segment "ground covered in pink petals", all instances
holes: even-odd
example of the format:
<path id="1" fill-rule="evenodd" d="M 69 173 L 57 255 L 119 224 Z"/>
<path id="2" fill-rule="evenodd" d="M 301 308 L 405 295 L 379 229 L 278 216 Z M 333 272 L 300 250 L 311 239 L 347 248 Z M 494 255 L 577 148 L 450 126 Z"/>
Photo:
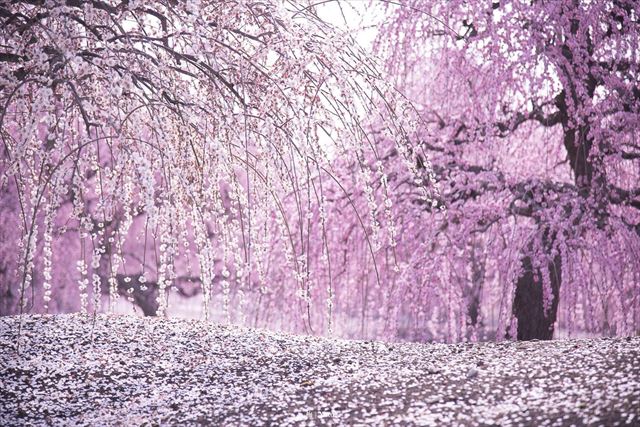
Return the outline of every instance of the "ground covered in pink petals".
<path id="1" fill-rule="evenodd" d="M 54 316 L 24 316 L 20 341 L 18 337 L 19 317 L 0 317 L 0 425 L 283 425 L 405 424 L 425 425 L 640 425 L 640 337 L 604 339 L 464 344 L 404 344 L 327 339 L 208 324 L 204 322 L 123 316 L 100 316 L 58 315 Z"/>

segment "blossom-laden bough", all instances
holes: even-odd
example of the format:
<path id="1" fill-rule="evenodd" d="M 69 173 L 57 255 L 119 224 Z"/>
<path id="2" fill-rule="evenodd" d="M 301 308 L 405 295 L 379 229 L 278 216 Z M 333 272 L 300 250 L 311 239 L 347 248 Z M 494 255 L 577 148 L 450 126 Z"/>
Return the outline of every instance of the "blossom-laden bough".
<path id="1" fill-rule="evenodd" d="M 2 163 L 2 312 L 33 310 L 100 310 L 102 294 L 107 294 L 110 311 L 122 295 L 141 307 L 146 314 L 166 314 L 170 287 L 189 295 L 202 292 L 205 312 L 226 320 L 317 332 L 330 330 L 335 309 L 344 303 L 344 316 L 380 319 L 386 313 L 378 306 L 371 312 L 352 301 L 370 302 L 368 288 L 385 289 L 401 264 L 393 255 L 399 240 L 392 210 L 394 196 L 387 179 L 387 165 L 378 157 L 376 140 L 383 137 L 394 142 L 401 165 L 421 183 L 419 198 L 429 203 L 436 188 L 429 183 L 429 171 L 419 170 L 409 142 L 416 128 L 413 108 L 381 79 L 374 62 L 346 35 L 339 33 L 317 17 L 313 8 L 277 1 L 110 1 L 88 0 L 22 1 L 1 5 L 0 64 Z M 352 224 L 351 232 L 340 234 L 331 227 L 342 222 Z M 359 257 L 349 253 L 356 239 Z M 375 119 L 379 133 L 368 130 Z M 337 168 L 344 161 L 356 168 Z M 209 307 L 216 298 L 220 309 Z M 357 281 L 366 275 L 366 287 Z"/>

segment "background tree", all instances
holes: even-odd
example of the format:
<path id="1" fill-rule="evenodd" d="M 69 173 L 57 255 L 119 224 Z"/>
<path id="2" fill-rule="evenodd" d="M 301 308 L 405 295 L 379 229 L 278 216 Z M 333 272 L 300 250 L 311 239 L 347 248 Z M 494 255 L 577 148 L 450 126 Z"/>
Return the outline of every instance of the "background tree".
<path id="1" fill-rule="evenodd" d="M 416 103 L 426 124 L 414 146 L 417 152 L 431 155 L 437 176 L 446 183 L 441 201 L 449 211 L 434 227 L 424 225 L 435 254 L 431 260 L 417 264 L 416 271 L 440 271 L 432 281 L 435 288 L 462 283 L 457 291 L 460 303 L 455 305 L 469 334 L 491 306 L 499 307 L 498 334 L 525 339 L 551 339 L 557 320 L 569 328 L 608 333 L 630 333 L 638 330 L 640 315 L 640 130 L 640 12 L 636 1 L 506 1 L 482 2 L 426 0 L 411 0 L 399 6 L 387 3 L 388 16 L 378 36 L 377 49 L 386 59 L 387 71 L 395 83 Z M 487 257 L 478 269 L 478 246 Z M 477 314 L 478 298 L 485 310 Z"/>

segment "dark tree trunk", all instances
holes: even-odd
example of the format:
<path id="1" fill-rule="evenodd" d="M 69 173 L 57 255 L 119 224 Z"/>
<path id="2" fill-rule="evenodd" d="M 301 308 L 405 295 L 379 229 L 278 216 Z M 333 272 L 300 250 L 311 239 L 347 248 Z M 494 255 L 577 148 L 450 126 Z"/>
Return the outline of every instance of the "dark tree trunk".
<path id="1" fill-rule="evenodd" d="M 156 316 L 159 305 L 157 299 L 159 292 L 157 283 L 153 282 L 148 282 L 143 285 L 139 280 L 139 276 L 131 277 L 129 282 L 124 281 L 127 276 L 117 273 L 116 278 L 117 291 L 120 296 L 127 298 L 131 297 L 133 300 L 132 302 L 142 310 L 144 316 Z M 101 291 L 102 295 L 109 295 L 110 291 L 108 283 L 108 275 L 104 273 L 101 277 Z M 131 289 L 131 294 L 127 291 Z"/>
<path id="2" fill-rule="evenodd" d="M 549 263 L 550 280 L 553 299 L 549 310 L 545 314 L 543 299 L 543 286 L 539 270 L 535 275 L 530 256 L 525 256 L 522 261 L 524 271 L 517 283 L 513 307 L 513 313 L 518 320 L 517 340 L 530 340 L 534 339 L 547 340 L 552 339 L 554 331 L 554 324 L 556 320 L 561 280 L 561 260 L 559 256 Z"/>
<path id="3" fill-rule="evenodd" d="M 140 307 L 145 317 L 146 316 L 156 316 L 159 305 L 157 301 L 158 292 L 157 288 L 154 283 L 147 291 L 143 291 L 138 288 L 134 288 L 133 297 L 135 304 Z M 120 294 L 126 295 L 126 290 L 124 293 L 119 289 Z"/>
<path id="4" fill-rule="evenodd" d="M 470 250 L 471 262 L 471 283 L 465 290 L 465 297 L 467 300 L 467 312 L 468 320 L 467 324 L 472 328 L 482 327 L 481 308 L 481 296 L 484 283 L 486 279 L 486 273 L 485 260 L 482 255 L 485 249 L 483 245 L 477 241 L 471 244 Z"/>

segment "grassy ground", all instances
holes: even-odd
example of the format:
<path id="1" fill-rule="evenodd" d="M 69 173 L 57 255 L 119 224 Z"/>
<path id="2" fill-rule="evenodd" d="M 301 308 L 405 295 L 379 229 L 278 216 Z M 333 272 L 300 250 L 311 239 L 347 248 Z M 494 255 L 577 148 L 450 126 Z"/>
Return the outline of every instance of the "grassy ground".
<path id="1" fill-rule="evenodd" d="M 314 338 L 180 320 L 166 320 L 125 316 L 99 316 L 96 321 L 76 315 L 24 316 L 18 355 L 18 317 L 0 318 L 0 426 L 29 425 L 346 425 L 537 425 L 640 425 L 640 338 L 599 339 L 534 342 L 443 345 L 439 344 L 395 344 Z"/>

